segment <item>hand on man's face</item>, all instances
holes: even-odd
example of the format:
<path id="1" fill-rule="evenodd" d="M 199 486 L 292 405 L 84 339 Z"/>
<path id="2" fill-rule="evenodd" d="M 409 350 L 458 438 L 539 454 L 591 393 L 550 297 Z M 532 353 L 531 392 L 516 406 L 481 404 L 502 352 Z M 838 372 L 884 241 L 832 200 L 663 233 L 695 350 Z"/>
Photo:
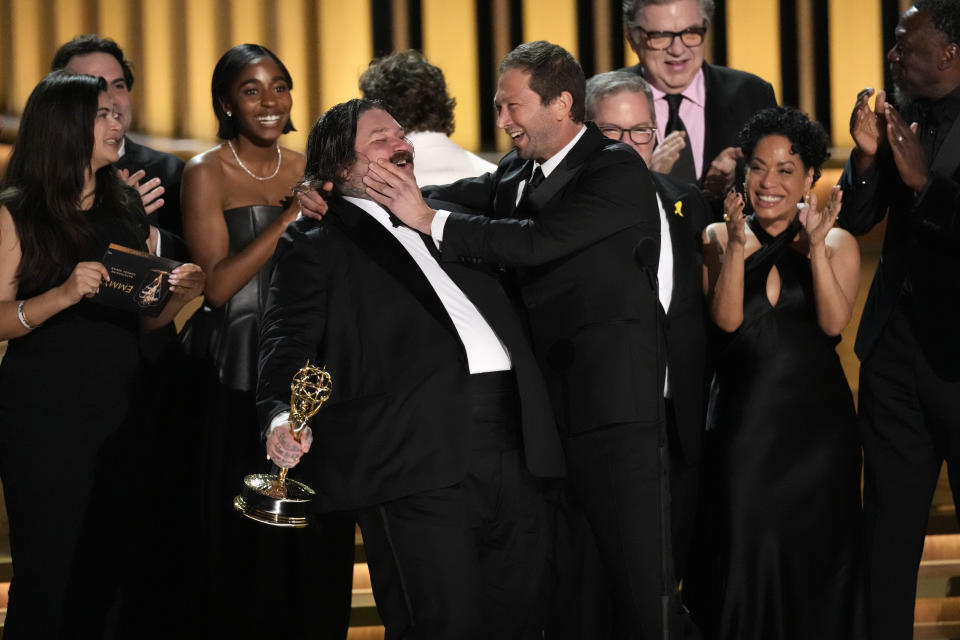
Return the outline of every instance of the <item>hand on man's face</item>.
<path id="1" fill-rule="evenodd" d="M 431 231 L 431 223 L 436 212 L 425 203 L 412 171 L 406 171 L 388 161 L 380 160 L 376 163 L 370 163 L 367 174 L 363 179 L 368 196 L 386 208 L 407 226 L 429 235 Z"/>

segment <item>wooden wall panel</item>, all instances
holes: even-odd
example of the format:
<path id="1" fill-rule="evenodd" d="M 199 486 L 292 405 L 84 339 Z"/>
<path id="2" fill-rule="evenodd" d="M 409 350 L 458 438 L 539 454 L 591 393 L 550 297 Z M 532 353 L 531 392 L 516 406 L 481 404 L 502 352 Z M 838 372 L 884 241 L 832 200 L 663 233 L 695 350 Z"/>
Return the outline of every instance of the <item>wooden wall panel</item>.
<path id="1" fill-rule="evenodd" d="M 373 55 L 374 23 L 379 24 L 381 45 L 403 48 L 421 43 L 427 57 L 444 70 L 451 92 L 458 100 L 456 141 L 473 150 L 483 141 L 504 151 L 511 146 L 489 117 L 498 63 L 518 42 L 544 38 L 565 47 L 599 72 L 616 66 L 622 42 L 625 65 L 637 62 L 621 33 L 614 33 L 619 2 L 612 0 L 345 0 L 0 0 L 0 111 L 18 114 L 37 81 L 45 74 L 57 45 L 83 32 L 97 32 L 117 41 L 133 64 L 136 81 L 132 94 L 134 130 L 161 136 L 184 137 L 212 143 L 216 128 L 210 104 L 210 79 L 215 62 L 226 49 L 242 42 L 257 42 L 271 48 L 288 65 L 295 82 L 293 118 L 300 131 L 284 138 L 289 147 L 302 148 L 312 121 L 332 104 L 358 96 L 357 79 Z M 773 82 L 779 96 L 786 85 L 804 110 L 819 117 L 830 129 L 836 146 L 850 146 L 847 122 L 852 99 L 863 86 L 882 86 L 887 32 L 911 0 L 797 0 L 790 2 L 767 0 L 726 0 L 719 3 L 711 39 L 730 66 L 754 72 Z M 781 23 L 796 25 L 796 51 L 782 56 L 783 41 L 793 42 L 792 33 L 781 37 Z M 790 19 L 780 20 L 780 6 L 789 7 Z"/>
<path id="2" fill-rule="evenodd" d="M 310 127 L 318 114 L 313 112 L 317 101 L 311 101 L 316 81 L 316 74 L 311 72 L 311 35 L 308 29 L 311 7 L 311 0 L 278 0 L 275 17 L 276 24 L 283 24 L 282 34 L 278 32 L 274 46 L 268 46 L 283 62 L 289 71 L 294 82 L 294 87 L 291 93 L 293 104 L 290 118 L 298 130 L 287 134 L 282 141 L 285 146 L 304 151 Z"/>
<path id="3" fill-rule="evenodd" d="M 347 3 L 342 0 L 319 0 L 319 13 L 316 33 L 320 43 L 319 58 L 316 68 L 320 78 L 320 112 L 324 111 L 333 105 L 359 96 L 358 83 L 359 76 L 368 64 L 373 54 L 372 21 L 370 2 L 355 0 Z"/>
<path id="4" fill-rule="evenodd" d="M 190 20 L 185 21 L 186 57 L 183 81 L 186 85 L 186 90 L 182 134 L 186 137 L 215 140 L 217 128 L 216 119 L 213 113 L 211 91 L 212 73 L 217 61 L 224 51 L 215 33 L 211 32 L 211 26 L 219 23 L 223 19 L 217 0 L 190 0 Z"/>
<path id="5" fill-rule="evenodd" d="M 14 56 L 11 72 L 11 95 L 8 103 L 13 113 L 20 113 L 33 88 L 48 70 L 53 51 L 49 49 L 47 30 L 50 23 L 48 9 L 45 3 L 38 3 L 33 0 L 9 0 L 10 10 L 10 34 L 11 50 Z"/>
<path id="6" fill-rule="evenodd" d="M 142 3 L 140 32 L 142 49 L 134 92 L 141 100 L 140 116 L 135 118 L 140 129 L 152 136 L 177 136 L 177 115 L 186 82 L 175 61 L 183 46 L 180 25 L 181 15 L 176 11 L 178 3 L 173 0 L 149 0 Z"/>
<path id="7" fill-rule="evenodd" d="M 563 47 L 575 56 L 579 53 L 577 38 L 577 26 L 576 22 L 577 10 L 576 0 L 523 0 L 523 41 L 546 40 Z"/>
<path id="8" fill-rule="evenodd" d="M 456 128 L 452 138 L 465 148 L 474 149 L 479 145 L 479 93 L 477 85 L 477 37 L 474 22 L 476 8 L 472 0 L 453 2 L 446 0 L 423 0 L 423 52 L 426 57 L 443 71 L 447 83 L 448 93 L 456 99 L 455 120 Z"/>
<path id="9" fill-rule="evenodd" d="M 832 137 L 834 146 L 853 147 L 853 142 L 849 132 L 850 114 L 858 92 L 866 86 L 883 87 L 884 58 L 881 23 L 881 0 L 863 0 L 853 3 L 846 0 L 829 0 L 830 85 Z"/>
<path id="10" fill-rule="evenodd" d="M 780 24 L 778 3 L 767 0 L 731 0 L 726 3 L 727 44 L 727 66 L 753 73 L 772 83 L 779 102 L 781 96 L 780 41 Z"/>

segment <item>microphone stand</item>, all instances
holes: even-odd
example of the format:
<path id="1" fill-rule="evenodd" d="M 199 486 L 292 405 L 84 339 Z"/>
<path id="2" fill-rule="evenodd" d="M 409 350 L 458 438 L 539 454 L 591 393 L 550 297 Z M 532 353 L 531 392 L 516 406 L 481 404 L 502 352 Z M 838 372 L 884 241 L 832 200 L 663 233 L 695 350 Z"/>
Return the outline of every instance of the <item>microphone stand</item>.
<path id="1" fill-rule="evenodd" d="M 674 594 L 672 570 L 672 548 L 671 539 L 669 473 L 670 466 L 665 412 L 663 411 L 666 374 L 662 383 L 659 376 L 661 359 L 660 341 L 662 325 L 660 320 L 659 281 L 658 276 L 659 244 L 651 238 L 645 238 L 635 247 L 634 255 L 642 270 L 646 272 L 653 296 L 655 351 L 656 419 L 658 427 L 658 468 L 661 567 L 661 593 L 660 600 L 661 634 L 662 640 L 670 640 L 670 601 Z"/>

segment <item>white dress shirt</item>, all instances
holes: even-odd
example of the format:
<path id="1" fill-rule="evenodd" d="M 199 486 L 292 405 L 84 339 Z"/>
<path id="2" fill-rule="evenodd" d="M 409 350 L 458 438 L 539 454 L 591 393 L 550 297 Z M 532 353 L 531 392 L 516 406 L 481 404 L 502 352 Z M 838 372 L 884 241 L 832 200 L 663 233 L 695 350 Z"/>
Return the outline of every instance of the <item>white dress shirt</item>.
<path id="1" fill-rule="evenodd" d="M 440 266 L 424 243 L 424 237 L 407 226 L 394 226 L 387 211 L 380 205 L 370 200 L 345 196 L 344 200 L 357 206 L 379 223 L 400 243 L 421 270 L 436 293 L 452 321 L 466 352 L 469 372 L 473 374 L 511 370 L 512 364 L 508 350 L 478 309 Z M 289 421 L 289 412 L 281 412 L 272 419 L 270 425 L 271 429 Z"/>
<path id="2" fill-rule="evenodd" d="M 418 186 L 449 184 L 463 178 L 476 176 L 495 171 L 496 165 L 462 148 L 442 132 L 407 132 L 407 137 L 415 151 L 414 173 Z"/>
<path id="3" fill-rule="evenodd" d="M 586 131 L 586 127 L 582 125 L 580 129 L 567 145 L 542 164 L 534 162 L 533 172 L 520 182 L 516 196 L 516 203 L 518 204 L 521 198 L 527 182 L 539 166 L 544 176 L 544 180 L 548 177 L 580 139 Z M 445 210 L 438 210 L 431 223 L 431 235 L 438 244 L 442 241 L 443 230 L 450 212 Z"/>

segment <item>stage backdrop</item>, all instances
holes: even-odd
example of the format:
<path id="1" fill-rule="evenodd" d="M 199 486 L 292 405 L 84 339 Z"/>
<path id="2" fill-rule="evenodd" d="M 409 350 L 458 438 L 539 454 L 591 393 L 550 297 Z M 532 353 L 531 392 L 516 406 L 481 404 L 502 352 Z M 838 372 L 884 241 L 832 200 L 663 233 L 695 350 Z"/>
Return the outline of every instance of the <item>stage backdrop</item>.
<path id="1" fill-rule="evenodd" d="M 210 76 L 217 58 L 231 46 L 245 42 L 263 43 L 286 63 L 295 82 L 293 118 L 300 130 L 287 138 L 287 144 L 302 149 L 311 122 L 330 105 L 357 96 L 357 79 L 371 57 L 404 47 L 418 48 L 445 71 L 451 93 L 457 100 L 455 140 L 467 148 L 490 151 L 508 149 L 508 140 L 496 130 L 492 104 L 498 60 L 517 43 L 543 38 L 565 46 L 581 60 L 587 75 L 637 62 L 623 39 L 621 0 L 0 0 L 0 113 L 19 114 L 31 89 L 47 70 L 56 46 L 81 33 L 96 32 L 117 40 L 135 66 L 134 129 L 153 136 L 211 140 L 216 130 L 210 102 Z M 837 147 L 851 146 L 846 124 L 855 95 L 863 86 L 884 86 L 884 60 L 898 15 L 910 2 L 897 0 L 719 0 L 707 45 L 707 60 L 757 73 L 772 82 L 782 103 L 798 106 L 824 123 Z"/>

